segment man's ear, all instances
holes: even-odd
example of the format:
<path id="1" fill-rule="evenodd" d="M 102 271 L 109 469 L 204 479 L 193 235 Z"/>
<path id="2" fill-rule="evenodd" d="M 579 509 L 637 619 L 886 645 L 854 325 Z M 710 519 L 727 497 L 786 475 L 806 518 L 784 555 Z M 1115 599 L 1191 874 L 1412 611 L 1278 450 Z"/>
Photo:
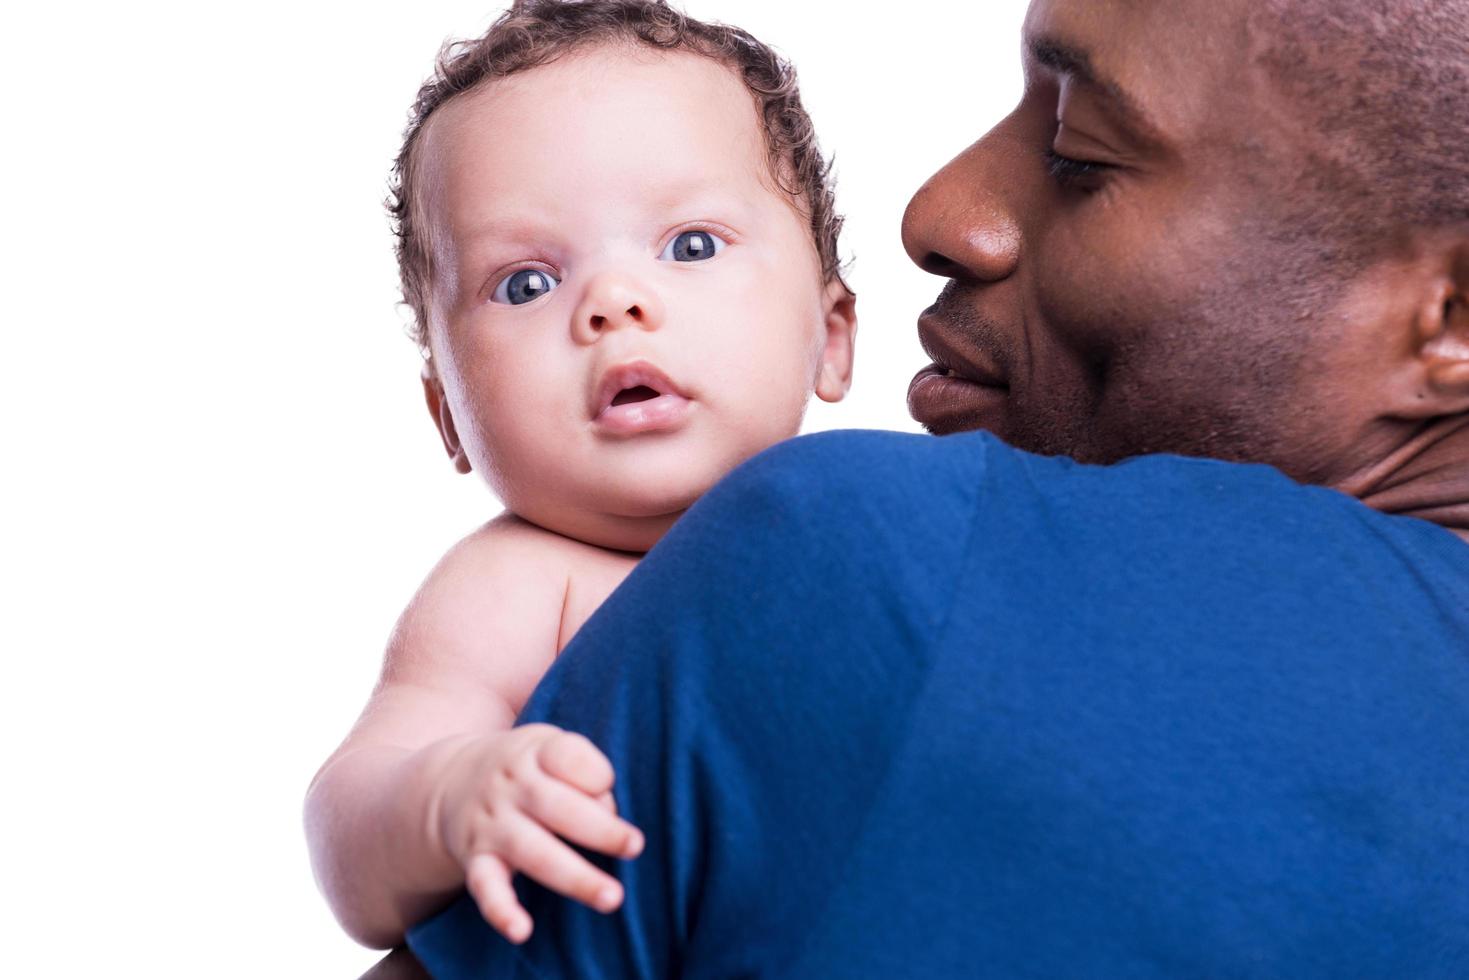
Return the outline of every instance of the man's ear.
<path id="1" fill-rule="evenodd" d="M 1464 242 L 1454 253 L 1445 274 L 1435 277 L 1421 299 L 1414 317 L 1412 336 L 1412 363 L 1406 391 L 1400 395 L 1398 417 L 1423 419 L 1469 412 L 1469 242 Z"/>
<path id="2" fill-rule="evenodd" d="M 856 298 L 839 276 L 833 276 L 826 285 L 823 298 L 824 322 L 824 345 L 814 387 L 816 395 L 826 402 L 838 402 L 845 396 L 850 386 L 853 368 L 855 336 L 857 325 Z"/>
<path id="3" fill-rule="evenodd" d="M 471 472 L 471 465 L 462 447 L 443 388 L 431 361 L 426 361 L 422 370 L 421 375 L 427 406 L 441 437 L 443 444 L 457 471 L 462 474 Z"/>

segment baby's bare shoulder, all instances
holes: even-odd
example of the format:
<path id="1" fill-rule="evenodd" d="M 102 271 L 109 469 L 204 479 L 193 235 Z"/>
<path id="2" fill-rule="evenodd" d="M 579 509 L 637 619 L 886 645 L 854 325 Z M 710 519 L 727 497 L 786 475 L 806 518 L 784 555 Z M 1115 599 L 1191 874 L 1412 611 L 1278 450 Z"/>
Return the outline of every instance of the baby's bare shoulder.
<path id="1" fill-rule="evenodd" d="M 437 687 L 465 682 L 492 687 L 515 700 L 530 690 L 553 661 L 563 641 L 564 615 L 569 596 L 583 592 L 587 583 L 620 578 L 635 559 L 569 539 L 507 514 L 480 527 L 452 547 L 431 571 L 401 617 L 390 642 L 383 680 Z"/>
<path id="2" fill-rule="evenodd" d="M 554 659 L 557 629 L 568 580 L 564 562 L 558 560 L 557 548 L 546 532 L 513 518 L 500 518 L 476 530 L 453 546 L 431 570 L 401 616 L 389 645 L 384 680 L 438 686 L 476 677 L 495 686 L 543 670 Z"/>

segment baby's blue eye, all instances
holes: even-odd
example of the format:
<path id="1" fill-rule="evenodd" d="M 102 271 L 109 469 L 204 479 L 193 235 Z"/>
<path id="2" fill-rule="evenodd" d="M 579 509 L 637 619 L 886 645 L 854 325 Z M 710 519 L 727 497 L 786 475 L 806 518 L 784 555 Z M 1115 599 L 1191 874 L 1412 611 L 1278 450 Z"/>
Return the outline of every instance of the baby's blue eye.
<path id="1" fill-rule="evenodd" d="M 700 230 L 680 232 L 665 248 L 659 259 L 680 262 L 695 262 L 711 258 L 727 244 L 724 240 L 709 232 Z"/>
<path id="2" fill-rule="evenodd" d="M 493 302 L 517 305 L 528 303 L 552 291 L 559 285 L 559 281 L 544 271 L 533 269 L 522 269 L 511 274 L 497 284 L 491 298 Z"/>

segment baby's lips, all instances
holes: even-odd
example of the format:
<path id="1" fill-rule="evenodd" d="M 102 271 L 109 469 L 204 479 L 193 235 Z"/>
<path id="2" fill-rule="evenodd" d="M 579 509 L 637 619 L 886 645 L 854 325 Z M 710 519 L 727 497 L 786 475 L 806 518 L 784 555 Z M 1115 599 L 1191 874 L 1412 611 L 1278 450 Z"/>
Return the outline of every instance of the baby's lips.
<path id="1" fill-rule="evenodd" d="M 592 421 L 599 434 L 614 437 L 631 437 L 657 433 L 668 433 L 682 428 L 689 420 L 693 403 L 688 399 L 674 393 L 663 393 L 655 397 L 629 401 L 603 409 Z"/>
<path id="2" fill-rule="evenodd" d="M 592 418 L 598 418 L 605 413 L 620 392 L 637 387 L 646 387 L 662 395 L 673 395 L 685 400 L 690 400 L 688 395 L 684 392 L 658 367 L 645 359 L 639 359 L 612 366 L 606 371 L 597 387 L 590 409 Z"/>

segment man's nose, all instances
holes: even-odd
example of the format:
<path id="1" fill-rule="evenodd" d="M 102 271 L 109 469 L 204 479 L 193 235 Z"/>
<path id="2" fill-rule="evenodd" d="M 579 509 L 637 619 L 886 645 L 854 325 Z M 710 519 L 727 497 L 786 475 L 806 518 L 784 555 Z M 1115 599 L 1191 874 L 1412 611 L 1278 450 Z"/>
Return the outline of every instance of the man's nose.
<path id="1" fill-rule="evenodd" d="M 912 198 L 903 218 L 902 240 L 910 259 L 927 272 L 953 279 L 986 282 L 1002 280 L 1014 272 L 1021 253 L 1021 229 L 1005 190 L 1015 188 L 1023 176 L 1007 172 L 1003 155 L 996 143 L 1007 139 L 1002 133 L 993 132 L 964 151 L 929 179 Z"/>
<path id="2" fill-rule="evenodd" d="M 656 292 L 631 276 L 615 272 L 603 272 L 594 277 L 588 285 L 573 318 L 572 327 L 574 338 L 581 343 L 594 343 L 607 331 L 631 326 L 654 331 L 663 325 L 664 311 Z"/>

